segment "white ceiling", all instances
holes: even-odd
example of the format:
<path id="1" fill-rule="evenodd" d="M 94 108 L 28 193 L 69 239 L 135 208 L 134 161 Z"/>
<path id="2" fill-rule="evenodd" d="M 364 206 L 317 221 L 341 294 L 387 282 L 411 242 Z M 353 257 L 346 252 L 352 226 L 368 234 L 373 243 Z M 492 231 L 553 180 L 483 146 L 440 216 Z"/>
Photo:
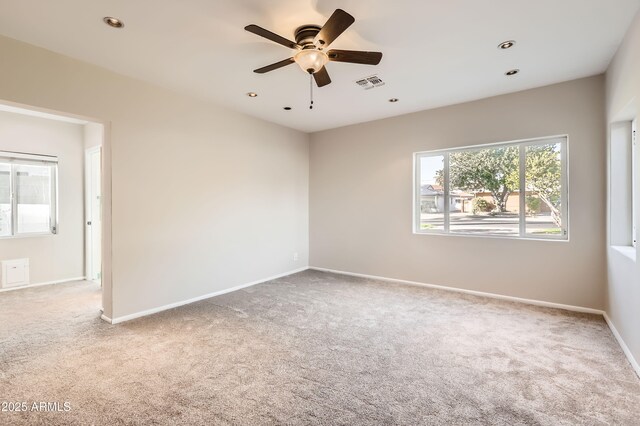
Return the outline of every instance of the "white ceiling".
<path id="1" fill-rule="evenodd" d="M 95 64 L 123 74 L 203 98 L 242 112 L 303 131 L 312 132 L 551 84 L 604 72 L 640 5 L 640 0 L 316 0 L 108 0 L 0 0 L 0 34 Z M 306 23 L 323 24 L 336 8 L 342 8 L 354 16 L 357 21 L 330 46 L 339 49 L 383 51 L 384 57 L 378 66 L 331 63 L 327 66 L 333 83 L 315 91 L 315 108 L 309 111 L 309 78 L 296 64 L 262 75 L 252 73 L 253 69 L 290 57 L 291 50 L 242 30 L 247 24 L 254 23 L 291 39 L 295 28 Z M 376 73 L 386 82 L 385 86 L 366 91 L 356 86 L 355 80 Z M 115 30 L 102 23 L 103 16 L 116 16 L 125 22 L 125 29 Z M 497 50 L 498 43 L 510 39 L 518 41 L 516 47 L 507 51 Z M 512 68 L 521 68 L 519 75 L 507 79 L 503 73 Z M 245 94 L 250 91 L 258 92 L 258 98 L 249 98 Z M 387 102 L 392 96 L 401 99 L 397 104 Z M 292 106 L 292 111 L 283 111 L 283 106 Z"/>

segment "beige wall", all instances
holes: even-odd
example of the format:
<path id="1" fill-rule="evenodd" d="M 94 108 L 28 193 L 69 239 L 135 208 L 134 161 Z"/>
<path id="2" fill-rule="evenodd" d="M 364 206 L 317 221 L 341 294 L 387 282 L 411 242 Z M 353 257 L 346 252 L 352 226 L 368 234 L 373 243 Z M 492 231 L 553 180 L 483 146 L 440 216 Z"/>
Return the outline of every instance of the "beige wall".
<path id="1" fill-rule="evenodd" d="M 608 248 L 608 285 L 606 310 L 612 322 L 636 360 L 640 360 L 640 265 L 636 250 L 627 250 L 625 255 L 621 250 Z M 620 121 L 628 121 L 639 116 L 640 109 L 640 13 L 636 18 L 612 62 L 606 76 L 607 98 L 606 107 L 607 119 L 610 125 Z M 637 201 L 640 197 L 640 174 L 637 175 L 635 195 Z M 620 218 L 615 211 L 613 216 L 610 212 L 607 229 L 611 230 L 611 217 Z M 640 223 L 640 208 L 635 211 L 636 223 Z M 612 205 L 609 209 L 620 209 L 621 205 Z M 610 242 L 612 235 L 614 240 L 621 238 L 610 234 Z M 640 160 L 636 158 L 636 164 L 640 164 Z"/>
<path id="2" fill-rule="evenodd" d="M 105 161 L 111 162 L 112 216 L 112 301 L 105 297 L 105 315 L 116 318 L 186 300 L 290 271 L 308 265 L 308 135 L 262 121 L 148 84 L 17 41 L 0 37 L 0 99 L 102 119 L 108 122 Z M 293 252 L 299 252 L 299 261 L 293 262 Z"/>
<path id="3" fill-rule="evenodd" d="M 23 258 L 30 258 L 30 283 L 35 284 L 63 280 L 84 278 L 84 242 L 83 219 L 84 215 L 83 192 L 83 125 L 7 112 L 0 110 L 0 150 L 22 152 L 58 156 L 58 235 L 0 239 L 0 260 Z"/>
<path id="4" fill-rule="evenodd" d="M 603 201 L 606 189 L 603 177 L 605 170 L 604 79 L 601 75 L 575 81 L 469 103 L 316 133 L 311 136 L 310 159 L 310 266 L 415 281 L 599 309 L 604 308 L 605 276 L 605 210 L 604 203 L 594 203 L 594 197 Z M 414 152 L 554 135 L 569 134 L 569 174 L 570 242 L 444 236 L 412 234 L 412 195 L 413 173 L 412 156 Z M 537 271 L 541 268 L 545 271 L 543 280 Z"/>

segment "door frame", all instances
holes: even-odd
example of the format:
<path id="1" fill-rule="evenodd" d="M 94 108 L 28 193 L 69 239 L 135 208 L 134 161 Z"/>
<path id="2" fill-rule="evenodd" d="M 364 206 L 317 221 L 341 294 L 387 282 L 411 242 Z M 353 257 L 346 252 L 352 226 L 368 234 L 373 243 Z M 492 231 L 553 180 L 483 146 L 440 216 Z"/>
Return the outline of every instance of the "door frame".
<path id="1" fill-rule="evenodd" d="M 85 241 L 85 276 L 88 281 L 95 281 L 91 278 L 94 276 L 91 255 L 92 251 L 91 231 L 88 229 L 89 213 L 91 210 L 91 201 L 90 197 L 91 193 L 91 156 L 97 152 L 100 153 L 101 166 L 100 173 L 101 186 L 103 177 L 102 168 L 102 148 L 101 144 L 96 146 L 85 149 L 84 168 L 85 175 L 84 200 L 84 206 L 85 210 L 84 219 Z M 101 265 L 102 263 L 102 253 L 101 255 Z M 99 281 L 102 282 L 102 276 Z"/>

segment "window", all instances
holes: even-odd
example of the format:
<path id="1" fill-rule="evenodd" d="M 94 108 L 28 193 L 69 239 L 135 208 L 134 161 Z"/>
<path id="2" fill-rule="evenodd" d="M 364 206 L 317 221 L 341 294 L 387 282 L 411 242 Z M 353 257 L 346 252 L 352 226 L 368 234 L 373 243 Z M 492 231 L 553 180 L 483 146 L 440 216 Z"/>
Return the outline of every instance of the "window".
<path id="1" fill-rule="evenodd" d="M 610 124 L 609 157 L 608 217 L 609 229 L 609 244 L 614 247 L 625 248 L 632 248 L 636 246 L 636 226 L 637 198 L 636 194 L 637 188 L 635 183 L 637 162 L 634 136 L 635 128 L 635 121 L 618 121 Z"/>
<path id="2" fill-rule="evenodd" d="M 57 229 L 57 195 L 56 191 L 57 161 L 56 157 L 6 152 L 0 152 L 0 237 L 25 236 L 43 234 L 55 234 Z"/>
<path id="3" fill-rule="evenodd" d="M 568 236 L 567 216 L 567 137 L 562 136 L 516 142 L 495 144 L 449 150 L 415 153 L 415 200 L 414 233 L 441 233 L 459 235 L 482 235 L 524 238 L 566 240 Z"/>

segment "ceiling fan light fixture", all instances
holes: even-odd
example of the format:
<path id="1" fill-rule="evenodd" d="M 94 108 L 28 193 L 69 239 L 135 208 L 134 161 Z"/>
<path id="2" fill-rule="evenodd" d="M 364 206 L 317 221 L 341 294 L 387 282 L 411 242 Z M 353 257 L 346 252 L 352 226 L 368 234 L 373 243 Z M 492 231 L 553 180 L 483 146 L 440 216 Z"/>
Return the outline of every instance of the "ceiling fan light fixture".
<path id="1" fill-rule="evenodd" d="M 327 54 L 321 51 L 314 49 L 304 49 L 296 54 L 294 57 L 295 62 L 300 66 L 302 70 L 310 74 L 320 71 L 329 60 Z"/>

